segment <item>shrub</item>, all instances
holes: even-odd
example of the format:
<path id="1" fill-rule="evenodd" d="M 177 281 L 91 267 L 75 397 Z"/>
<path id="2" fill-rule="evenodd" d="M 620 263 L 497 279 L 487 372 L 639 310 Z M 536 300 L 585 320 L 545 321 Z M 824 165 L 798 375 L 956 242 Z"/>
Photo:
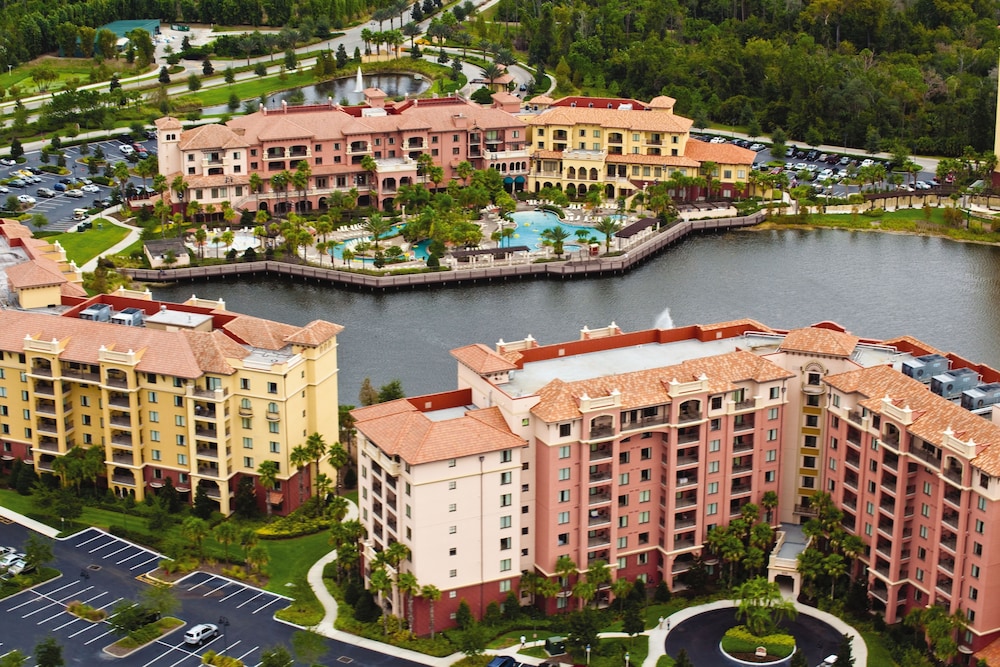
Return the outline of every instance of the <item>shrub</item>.
<path id="1" fill-rule="evenodd" d="M 217 654 L 214 650 L 208 650 L 202 657 L 202 664 L 207 665 L 211 665 L 215 667 L 244 667 L 244 663 L 240 660 L 234 657 Z"/>
<path id="2" fill-rule="evenodd" d="M 760 637 L 753 634 L 744 626 L 736 626 L 726 632 L 722 641 L 722 649 L 729 654 L 754 653 L 757 647 L 763 646 L 768 650 L 768 655 L 783 658 L 791 655 L 795 648 L 795 639 L 791 635 L 777 634 Z"/>
<path id="3" fill-rule="evenodd" d="M 79 601 L 72 601 L 67 606 L 67 612 L 89 621 L 95 622 L 103 620 L 107 615 L 106 611 L 98 609 Z"/>

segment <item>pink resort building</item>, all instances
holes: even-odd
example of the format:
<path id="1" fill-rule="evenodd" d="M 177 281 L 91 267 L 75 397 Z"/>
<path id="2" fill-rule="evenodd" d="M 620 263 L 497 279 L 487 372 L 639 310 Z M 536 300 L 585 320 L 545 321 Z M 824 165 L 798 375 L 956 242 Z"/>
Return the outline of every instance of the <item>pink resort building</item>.
<path id="1" fill-rule="evenodd" d="M 1000 426 L 990 421 L 1000 394 L 1000 373 L 906 337 L 885 341 L 861 339 L 828 322 L 785 332 L 748 319 L 719 324 L 624 333 L 615 325 L 582 331 L 578 341 L 542 346 L 533 339 L 462 347 L 451 352 L 458 363 L 456 390 L 357 409 L 361 520 L 367 530 L 365 560 L 397 540 L 409 546 L 413 556 L 399 566 L 444 593 L 435 608 L 439 630 L 464 599 L 478 616 L 491 601 L 502 602 L 527 571 L 556 580 L 556 560 L 568 555 L 581 572 L 601 560 L 619 577 L 682 588 L 682 576 L 702 555 L 707 531 L 740 515 L 741 507 L 774 492 L 779 502 L 770 515 L 779 540 L 769 564 L 769 577 L 798 590 L 795 555 L 805 547 L 799 526 L 814 515 L 810 498 L 821 490 L 843 511 L 843 525 L 869 547 L 861 559 L 873 608 L 895 623 L 911 608 L 937 604 L 966 615 L 969 629 L 960 638 L 963 653 L 978 651 L 1000 636 L 1000 607 L 983 604 L 1000 588 L 1000 540 L 991 528 L 1000 513 Z M 416 599 L 416 632 L 428 632 L 428 602 Z M 544 601 L 550 613 L 577 603 L 565 592 Z M 610 586 L 597 592 L 600 604 L 611 602 Z"/>

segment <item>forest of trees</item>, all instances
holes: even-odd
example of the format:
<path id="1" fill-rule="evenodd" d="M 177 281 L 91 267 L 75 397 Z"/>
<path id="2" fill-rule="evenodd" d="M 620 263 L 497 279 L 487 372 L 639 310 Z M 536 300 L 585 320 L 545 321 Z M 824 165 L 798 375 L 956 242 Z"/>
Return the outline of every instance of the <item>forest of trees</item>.
<path id="1" fill-rule="evenodd" d="M 708 121 L 729 125 L 759 125 L 766 133 L 780 126 L 794 140 L 803 141 L 809 128 L 817 129 L 824 143 L 862 147 L 870 138 L 898 139 L 918 154 L 960 155 L 967 145 L 981 151 L 992 148 L 999 40 L 997 5 L 979 0 L 809 0 L 560 0 L 554 3 L 535 0 L 500 0 L 497 21 L 514 21 L 504 28 L 516 48 L 527 52 L 531 63 L 570 77 L 573 84 L 589 94 L 621 95 L 647 100 L 662 93 L 678 99 L 677 111 L 695 119 L 698 126 Z"/>

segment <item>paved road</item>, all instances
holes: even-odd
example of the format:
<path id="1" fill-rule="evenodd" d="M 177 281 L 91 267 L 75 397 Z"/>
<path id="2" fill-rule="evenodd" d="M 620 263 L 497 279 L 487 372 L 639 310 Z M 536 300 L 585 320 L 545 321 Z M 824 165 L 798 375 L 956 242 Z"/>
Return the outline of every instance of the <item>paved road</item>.
<path id="1" fill-rule="evenodd" d="M 685 649 L 693 664 L 717 667 L 737 667 L 744 664 L 730 658 L 722 653 L 719 644 L 724 633 L 736 623 L 734 609 L 730 608 L 705 612 L 680 623 L 670 631 L 665 644 L 666 653 L 675 658 L 681 649 Z M 837 630 L 816 618 L 801 613 L 795 621 L 784 625 L 796 639 L 798 646 L 805 654 L 810 665 L 819 664 L 826 656 L 838 652 L 841 636 Z M 788 665 L 790 658 L 778 664 Z"/>

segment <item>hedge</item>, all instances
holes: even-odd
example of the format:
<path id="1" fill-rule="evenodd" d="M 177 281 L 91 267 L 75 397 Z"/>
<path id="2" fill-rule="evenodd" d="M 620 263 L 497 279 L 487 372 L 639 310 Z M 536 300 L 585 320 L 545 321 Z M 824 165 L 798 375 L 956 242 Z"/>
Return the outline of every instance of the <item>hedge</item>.
<path id="1" fill-rule="evenodd" d="M 744 653 L 753 654 L 758 647 L 762 646 L 766 648 L 769 656 L 774 656 L 778 658 L 786 658 L 795 651 L 795 640 L 793 636 L 785 634 L 777 634 L 760 637 L 753 634 L 743 626 L 736 626 L 726 632 L 721 642 L 723 650 L 730 655 Z"/>

